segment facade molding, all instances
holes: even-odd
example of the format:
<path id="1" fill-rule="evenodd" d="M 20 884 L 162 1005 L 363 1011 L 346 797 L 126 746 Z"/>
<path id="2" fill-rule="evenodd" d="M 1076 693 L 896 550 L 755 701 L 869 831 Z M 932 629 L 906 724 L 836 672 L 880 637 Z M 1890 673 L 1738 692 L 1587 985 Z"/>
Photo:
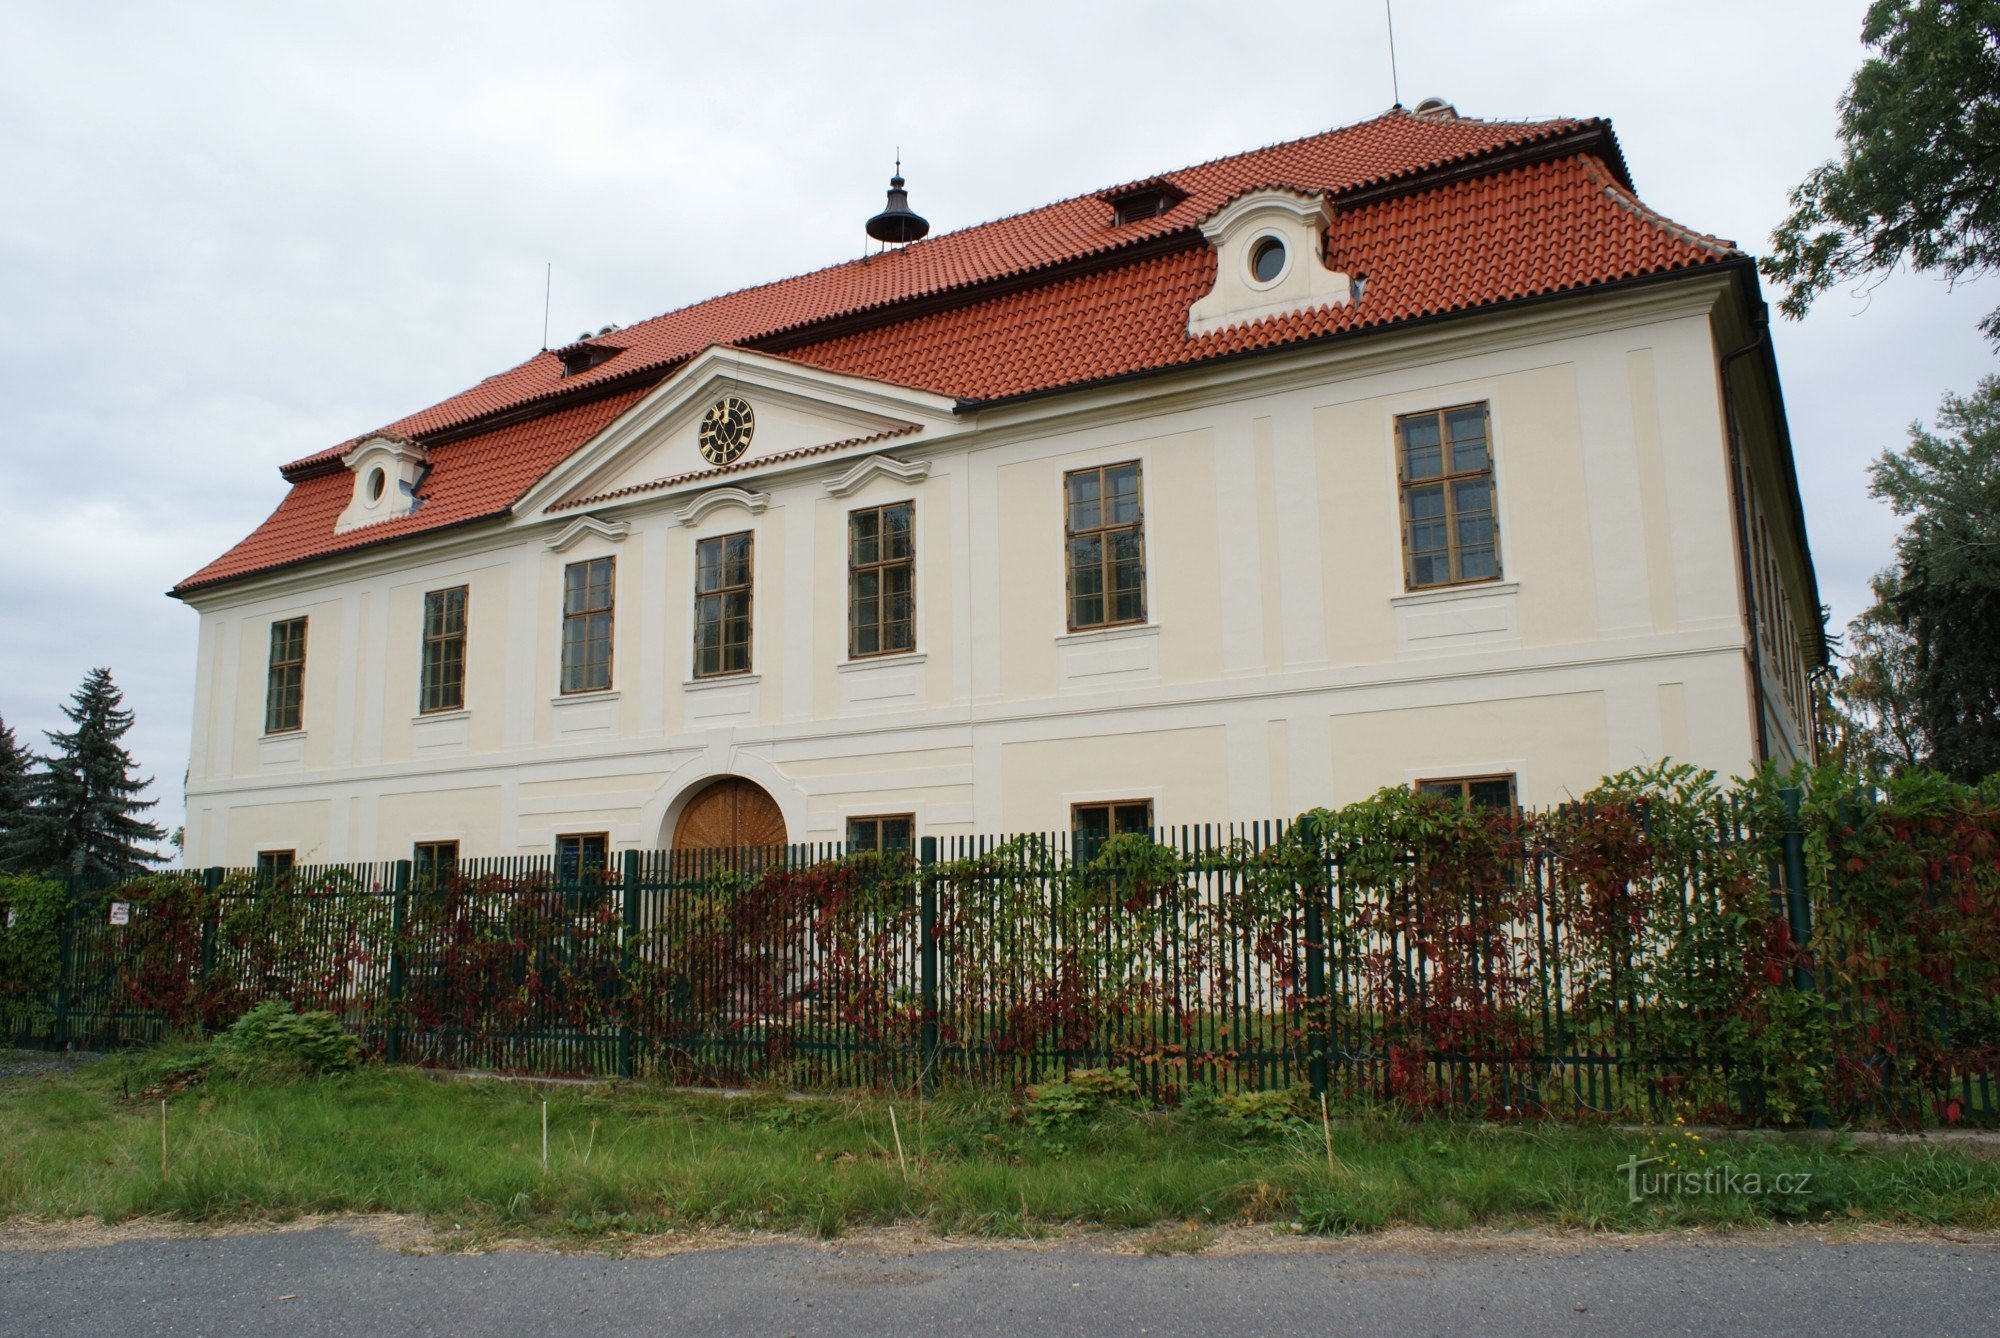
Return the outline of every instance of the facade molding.
<path id="1" fill-rule="evenodd" d="M 929 475 L 932 466 L 928 460 L 905 461 L 884 455 L 871 455 L 857 462 L 822 485 L 826 493 L 835 497 L 846 497 L 857 491 L 875 476 L 886 476 L 905 483 L 918 482 Z"/>
<path id="2" fill-rule="evenodd" d="M 726 486 L 706 491 L 674 512 L 675 519 L 682 526 L 696 525 L 710 512 L 726 506 L 740 506 L 753 515 L 761 513 L 769 506 L 769 494 L 732 486 Z"/>
<path id="3" fill-rule="evenodd" d="M 556 534 L 543 540 L 543 547 L 554 553 L 563 553 L 586 537 L 593 536 L 612 542 L 621 541 L 630 533 L 631 525 L 623 521 L 605 521 L 589 514 L 573 521 Z"/>

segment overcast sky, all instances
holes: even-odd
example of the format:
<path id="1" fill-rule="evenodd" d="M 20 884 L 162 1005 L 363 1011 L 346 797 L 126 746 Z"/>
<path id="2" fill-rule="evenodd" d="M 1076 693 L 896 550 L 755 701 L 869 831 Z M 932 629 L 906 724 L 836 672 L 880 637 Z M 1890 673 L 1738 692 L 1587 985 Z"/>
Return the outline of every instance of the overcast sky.
<path id="1" fill-rule="evenodd" d="M 180 823 L 197 617 L 161 593 L 252 529 L 282 496 L 276 466 L 422 407 L 531 355 L 541 344 L 544 262 L 554 262 L 553 341 L 859 254 L 898 145 L 916 206 L 940 232 L 1149 173 L 1372 116 L 1393 100 L 1381 3 L 881 5 L 425 4 L 0 4 L 0 717 L 34 745 L 88 668 L 108 664 L 140 717 L 132 741 L 170 829 Z M 1396 0 L 1403 101 L 1439 93 L 1475 117 L 1609 116 L 1643 198 L 1676 219 L 1761 252 L 1794 184 L 1834 150 L 1835 102 L 1859 60 L 1863 0 Z M 1836 292 L 1805 322 L 1775 331 L 1819 575 L 1838 628 L 1865 603 L 1867 577 L 1888 561 L 1894 518 L 1866 496 L 1866 464 L 1949 389 L 1966 390 L 1995 363 L 1975 328 L 2000 283 L 1959 288 L 1904 273 L 1865 294 Z"/>

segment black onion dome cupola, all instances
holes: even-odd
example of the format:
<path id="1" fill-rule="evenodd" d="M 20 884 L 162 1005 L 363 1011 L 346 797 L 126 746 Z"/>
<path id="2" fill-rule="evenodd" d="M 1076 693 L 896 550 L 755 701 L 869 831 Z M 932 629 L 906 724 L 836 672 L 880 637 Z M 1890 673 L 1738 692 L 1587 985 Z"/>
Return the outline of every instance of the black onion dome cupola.
<path id="1" fill-rule="evenodd" d="M 919 240 L 931 230 L 928 221 L 910 209 L 898 155 L 894 173 L 891 177 L 884 210 L 868 220 L 865 231 L 870 238 L 889 244 L 902 244 Z"/>

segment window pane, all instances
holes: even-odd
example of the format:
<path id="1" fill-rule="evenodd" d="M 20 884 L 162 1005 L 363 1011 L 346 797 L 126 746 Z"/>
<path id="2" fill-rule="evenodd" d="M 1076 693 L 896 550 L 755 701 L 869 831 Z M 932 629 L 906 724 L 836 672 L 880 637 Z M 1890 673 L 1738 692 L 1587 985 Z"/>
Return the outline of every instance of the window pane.
<path id="1" fill-rule="evenodd" d="M 1117 833 L 1150 833 L 1152 824 L 1150 803 L 1141 802 L 1116 805 L 1114 809 L 1114 827 Z"/>
<path id="2" fill-rule="evenodd" d="M 1095 470 L 1068 476 L 1069 506 L 1069 529 L 1079 531 L 1097 528 L 1101 522 L 1101 508 L 1099 504 L 1100 480 Z"/>
<path id="3" fill-rule="evenodd" d="M 1451 447 L 1452 472 L 1459 473 L 1477 471 L 1487 467 L 1486 416 L 1483 408 L 1474 407 L 1451 411 L 1447 416 L 1447 434 Z"/>
<path id="4" fill-rule="evenodd" d="M 1134 524 L 1140 519 L 1139 496 L 1139 471 L 1137 465 L 1128 465 L 1106 470 L 1106 487 L 1108 495 L 1106 524 Z"/>
<path id="5" fill-rule="evenodd" d="M 1414 586 L 1424 586 L 1449 583 L 1451 579 L 1448 554 L 1439 553 L 1432 555 L 1413 555 L 1411 562 L 1411 581 Z"/>
<path id="6" fill-rule="evenodd" d="M 1437 477 L 1442 471 L 1442 452 L 1437 418 L 1432 414 L 1401 419 L 1405 477 L 1413 480 Z"/>
<path id="7" fill-rule="evenodd" d="M 1494 578 L 1498 573 L 1495 550 L 1490 546 L 1463 548 L 1460 553 L 1460 580 L 1480 580 Z"/>
<path id="8" fill-rule="evenodd" d="M 873 563 L 879 559 L 879 513 L 872 511 L 860 511 L 853 513 L 850 517 L 851 561 L 857 564 Z"/>
<path id="9" fill-rule="evenodd" d="M 910 847 L 913 839 L 913 820 L 910 816 L 885 818 L 880 822 L 881 846 L 884 850 Z"/>
<path id="10" fill-rule="evenodd" d="M 1474 806 L 1501 809 L 1511 808 L 1513 804 L 1513 786 L 1510 778 L 1501 777 L 1470 781 L 1467 786 L 1467 797 Z"/>
<path id="11" fill-rule="evenodd" d="M 882 533 L 884 556 L 890 559 L 904 559 L 912 556 L 912 535 L 913 507 L 906 504 L 886 508 L 882 514 Z"/>

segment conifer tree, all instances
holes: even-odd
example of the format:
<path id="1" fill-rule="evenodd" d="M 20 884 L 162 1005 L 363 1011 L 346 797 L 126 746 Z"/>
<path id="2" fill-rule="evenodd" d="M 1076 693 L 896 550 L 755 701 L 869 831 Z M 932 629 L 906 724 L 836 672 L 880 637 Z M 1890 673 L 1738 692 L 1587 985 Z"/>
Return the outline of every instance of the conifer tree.
<path id="1" fill-rule="evenodd" d="M 29 785 L 34 759 L 31 753 L 19 744 L 12 729 L 0 719 L 0 871 L 13 871 L 18 869 L 23 825 L 29 801 Z"/>
<path id="2" fill-rule="evenodd" d="M 160 841 L 166 832 L 139 816 L 158 802 L 138 797 L 152 782 L 136 777 L 134 759 L 120 742 L 135 720 L 107 669 L 93 669 L 62 711 L 75 728 L 46 734 L 54 749 L 31 779 L 28 806 L 20 832 L 27 868 L 59 875 L 123 877 L 141 873 L 162 859 L 142 843 Z"/>

